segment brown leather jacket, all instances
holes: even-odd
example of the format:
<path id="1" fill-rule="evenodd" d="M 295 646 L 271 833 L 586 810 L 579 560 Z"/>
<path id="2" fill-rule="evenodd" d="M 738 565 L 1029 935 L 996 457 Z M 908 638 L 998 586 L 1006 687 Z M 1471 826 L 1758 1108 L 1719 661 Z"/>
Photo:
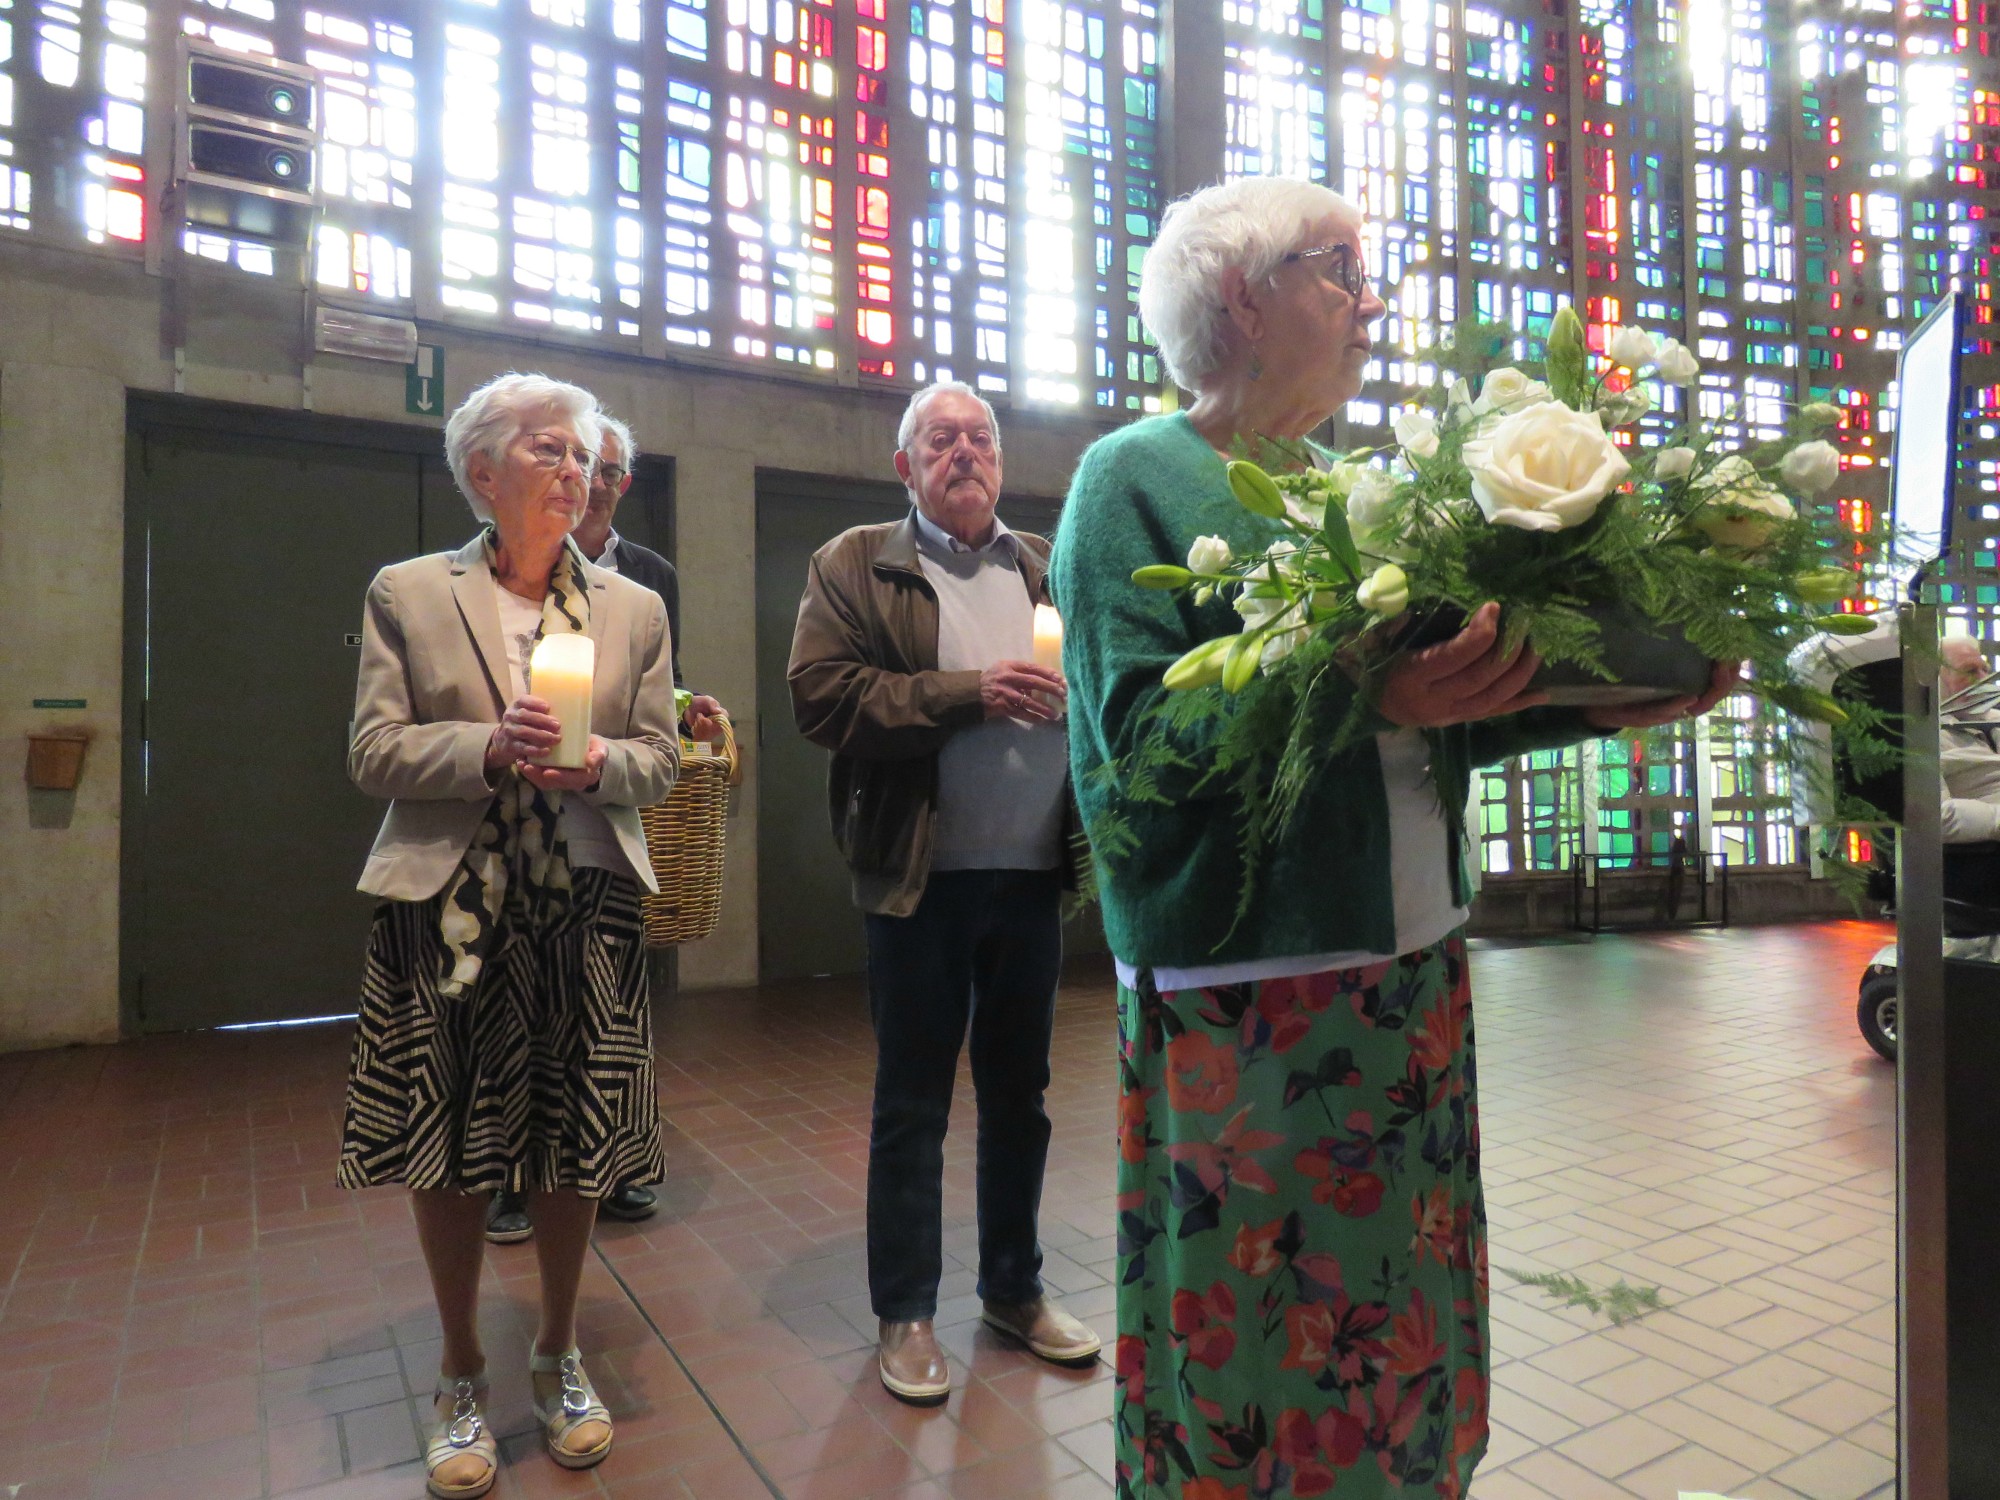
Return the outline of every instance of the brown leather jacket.
<path id="1" fill-rule="evenodd" d="M 929 874 L 938 790 L 938 752 L 953 733 L 984 721 L 979 672 L 938 670 L 938 600 L 919 563 L 914 519 L 850 529 L 821 548 L 811 559 L 787 673 L 797 727 L 810 741 L 832 752 L 828 789 L 833 836 L 850 869 L 854 902 L 865 912 L 906 917 L 918 907 Z M 1023 577 L 1033 600 L 1046 603 L 1047 540 L 1015 531 Z M 1078 839 L 1073 808 L 1065 818 L 1065 889 L 1076 890 Z"/>

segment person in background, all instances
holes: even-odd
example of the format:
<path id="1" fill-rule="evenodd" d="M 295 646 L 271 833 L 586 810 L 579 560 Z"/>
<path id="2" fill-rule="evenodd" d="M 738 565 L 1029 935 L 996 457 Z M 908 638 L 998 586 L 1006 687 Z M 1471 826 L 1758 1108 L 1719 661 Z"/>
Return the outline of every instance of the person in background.
<path id="1" fill-rule="evenodd" d="M 1045 598 L 1046 542 L 999 522 L 1002 447 L 991 407 L 967 385 L 941 381 L 913 395 L 900 424 L 894 463 L 914 505 L 904 520 L 848 530 L 813 555 L 787 670 L 797 725 L 808 739 L 833 752 L 828 789 L 834 829 L 866 922 L 870 1006 L 878 1046 L 866 1199 L 870 1299 L 879 1321 L 878 1376 L 892 1395 L 919 1405 L 944 1401 L 951 1379 L 933 1328 L 942 1263 L 943 1155 L 958 1056 L 968 1030 L 977 1107 L 978 1288 L 986 1324 L 1058 1364 L 1094 1361 L 1099 1337 L 1044 1296 L 1037 1220 L 1051 1130 L 1043 1102 L 1061 957 L 1061 893 L 1076 880 L 1069 854 L 1062 676 L 1032 663 L 1033 608 Z"/>
<path id="2" fill-rule="evenodd" d="M 678 574 L 665 557 L 622 536 L 614 528 L 615 512 L 631 485 L 636 446 L 628 424 L 600 410 L 598 419 L 601 431 L 597 466 L 590 479 L 588 505 L 571 538 L 586 559 L 605 571 L 622 575 L 658 594 L 664 603 L 674 652 L 673 673 L 675 688 L 684 686 L 677 650 L 681 641 Z M 534 1229 L 522 1193 L 504 1189 L 495 1194 L 486 1219 L 486 1239 L 495 1244 L 517 1243 L 531 1238 Z M 633 1183 L 604 1200 L 598 1211 L 604 1217 L 629 1222 L 647 1219 L 657 1211 L 657 1196 L 650 1188 Z M 720 737 L 722 705 L 710 695 L 695 694 L 681 716 L 681 733 L 693 741 L 710 741 Z"/>
<path id="3" fill-rule="evenodd" d="M 541 1314 L 528 1359 L 533 1407 L 550 1458 L 569 1470 L 595 1466 L 613 1446 L 612 1415 L 593 1390 L 577 1347 L 577 1293 L 598 1202 L 629 1185 L 660 1181 L 663 1169 L 639 892 L 656 888 L 637 808 L 664 799 L 680 769 L 665 606 L 655 594 L 587 564 L 571 541 L 598 457 L 597 401 L 587 391 L 537 375 L 508 374 L 473 391 L 448 421 L 444 441 L 453 476 L 484 528 L 466 547 L 385 567 L 368 588 L 348 773 L 364 794 L 392 800 L 359 886 L 381 900 L 370 927 L 336 1176 L 343 1188 L 406 1185 L 441 1324 L 440 1370 L 426 1455 L 428 1492 L 445 1500 L 484 1496 L 499 1473 L 477 1310 L 488 1195 L 502 1187 L 526 1192 L 536 1226 Z M 595 643 L 590 733 L 580 768 L 545 765 L 565 727 L 526 681 L 537 642 L 570 633 Z"/>
<path id="4" fill-rule="evenodd" d="M 1987 726 L 2000 718 L 2000 692 L 1976 689 L 1991 674 L 1978 639 L 1956 633 L 1941 640 L 1940 711 L 1941 831 L 1945 896 L 2000 915 L 2000 732 Z"/>

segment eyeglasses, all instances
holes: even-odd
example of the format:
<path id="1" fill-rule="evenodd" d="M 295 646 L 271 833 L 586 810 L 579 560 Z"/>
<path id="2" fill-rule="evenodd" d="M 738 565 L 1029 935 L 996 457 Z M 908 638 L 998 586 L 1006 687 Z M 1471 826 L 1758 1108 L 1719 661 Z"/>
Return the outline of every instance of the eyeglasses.
<path id="1" fill-rule="evenodd" d="M 551 434 L 533 434 L 527 441 L 528 454 L 538 467 L 549 469 L 559 469 L 566 458 L 574 459 L 587 482 L 600 466 L 598 456 L 586 449 L 569 443 Z"/>
<path id="2" fill-rule="evenodd" d="M 609 486 L 614 488 L 623 484 L 629 473 L 627 468 L 618 464 L 600 461 L 596 470 L 596 477 Z"/>
<path id="3" fill-rule="evenodd" d="M 1335 243 L 1289 253 L 1282 258 L 1282 263 L 1288 264 L 1320 257 L 1336 257 L 1321 273 L 1323 279 L 1359 300 L 1369 290 L 1369 277 L 1358 253 L 1347 243 Z"/>

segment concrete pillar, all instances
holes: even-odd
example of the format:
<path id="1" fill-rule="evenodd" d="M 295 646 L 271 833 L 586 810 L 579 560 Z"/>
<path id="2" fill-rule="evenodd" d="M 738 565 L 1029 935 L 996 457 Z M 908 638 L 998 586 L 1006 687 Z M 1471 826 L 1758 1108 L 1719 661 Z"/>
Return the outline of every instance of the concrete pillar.
<path id="1" fill-rule="evenodd" d="M 749 450 L 719 446 L 696 446 L 700 433 L 675 445 L 676 541 L 682 585 L 683 667 L 690 681 L 720 699 L 733 717 L 744 762 L 744 779 L 733 795 L 727 833 L 723 902 L 718 928 L 709 938 L 679 950 L 679 983 L 686 988 L 754 984 L 757 978 L 758 950 L 757 815 L 756 462 Z"/>
<path id="2" fill-rule="evenodd" d="M 119 856 L 124 547 L 125 386 L 114 374 L 53 365 L 0 363 L 0 642 L 0 846 L 0 1050 L 116 1039 L 119 1033 Z M 30 731 L 80 727 L 92 734 L 78 791 L 30 791 L 22 774 Z M 84 700 L 83 709 L 35 708 L 36 700 Z"/>

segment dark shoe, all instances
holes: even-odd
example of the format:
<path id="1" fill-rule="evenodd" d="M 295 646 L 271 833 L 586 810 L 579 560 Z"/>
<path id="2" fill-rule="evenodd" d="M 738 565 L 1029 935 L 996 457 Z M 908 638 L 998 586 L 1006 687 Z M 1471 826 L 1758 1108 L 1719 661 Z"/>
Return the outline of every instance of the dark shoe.
<path id="1" fill-rule="evenodd" d="M 657 1195 L 647 1187 L 634 1185 L 624 1188 L 602 1200 L 599 1207 L 599 1216 L 621 1221 L 632 1222 L 653 1216 L 657 1211 Z"/>
<path id="2" fill-rule="evenodd" d="M 945 1402 L 950 1390 L 949 1370 L 935 1338 L 931 1319 L 903 1322 L 881 1321 L 878 1365 L 881 1382 L 891 1394 L 912 1405 L 933 1406 Z"/>
<path id="3" fill-rule="evenodd" d="M 532 1236 L 533 1226 L 525 1210 L 524 1195 L 502 1189 L 494 1194 L 485 1225 L 485 1237 L 490 1243 L 505 1244 L 523 1242 Z"/>
<path id="4" fill-rule="evenodd" d="M 1038 1357 L 1062 1365 L 1087 1365 L 1096 1361 L 1102 1344 L 1096 1333 L 1043 1296 L 1025 1304 L 1005 1304 L 993 1301 L 983 1302 L 982 1319 L 987 1325 L 1028 1347 Z"/>

